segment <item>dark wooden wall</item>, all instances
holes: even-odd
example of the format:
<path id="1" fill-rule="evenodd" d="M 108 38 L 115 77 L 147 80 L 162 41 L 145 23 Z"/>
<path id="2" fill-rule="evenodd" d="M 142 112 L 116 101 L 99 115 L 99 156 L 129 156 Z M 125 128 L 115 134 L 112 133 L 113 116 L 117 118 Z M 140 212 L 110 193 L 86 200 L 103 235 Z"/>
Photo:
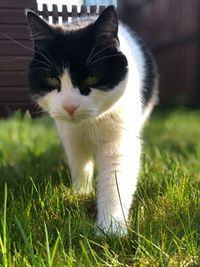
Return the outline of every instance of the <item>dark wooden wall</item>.
<path id="1" fill-rule="evenodd" d="M 31 101 L 28 90 L 26 70 L 32 53 L 32 43 L 29 39 L 29 35 L 26 18 L 24 12 L 25 7 L 30 8 L 36 8 L 36 4 L 35 1 L 29 0 L 22 0 L 18 1 L 14 0 L 1 0 L 0 3 L 0 115 L 5 116 L 13 112 L 12 111 L 20 108 L 24 110 L 31 106 Z"/>
<path id="2" fill-rule="evenodd" d="M 160 75 L 160 105 L 174 105 L 181 104 L 194 107 L 200 107 L 200 0 L 136 0 L 134 1 L 124 0 L 119 2 L 119 12 L 121 19 L 144 38 L 146 42 L 153 52 L 159 65 Z"/>

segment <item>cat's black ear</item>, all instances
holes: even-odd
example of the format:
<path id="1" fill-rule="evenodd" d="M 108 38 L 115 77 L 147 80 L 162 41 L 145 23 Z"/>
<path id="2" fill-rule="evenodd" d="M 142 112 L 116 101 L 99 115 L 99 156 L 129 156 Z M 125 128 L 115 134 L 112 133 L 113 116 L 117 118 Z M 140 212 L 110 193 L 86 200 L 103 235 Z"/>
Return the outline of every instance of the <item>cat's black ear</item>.
<path id="1" fill-rule="evenodd" d="M 53 30 L 51 26 L 44 20 L 41 18 L 34 12 L 30 10 L 26 10 L 26 14 L 29 24 L 31 32 L 32 37 L 34 41 L 38 41 L 46 39 L 52 39 L 53 37 Z"/>
<path id="2" fill-rule="evenodd" d="M 98 36 L 102 36 L 112 38 L 116 38 L 117 40 L 118 28 L 118 19 L 116 11 L 114 6 L 108 6 L 100 15 L 96 21 L 94 25 L 95 27 L 95 32 L 97 35 Z"/>

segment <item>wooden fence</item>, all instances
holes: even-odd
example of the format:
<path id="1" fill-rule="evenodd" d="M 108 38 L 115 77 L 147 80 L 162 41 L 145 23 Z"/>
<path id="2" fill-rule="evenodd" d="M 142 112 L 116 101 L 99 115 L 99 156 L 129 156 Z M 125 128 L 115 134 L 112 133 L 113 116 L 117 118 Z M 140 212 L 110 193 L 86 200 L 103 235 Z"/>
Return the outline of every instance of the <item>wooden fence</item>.
<path id="1" fill-rule="evenodd" d="M 181 103 L 194 106 L 200 106 L 200 48 L 199 44 L 200 40 L 200 0 L 153 0 L 149 1 L 143 0 L 119 0 L 119 15 L 124 22 L 128 24 L 142 36 L 155 54 L 160 70 L 161 83 L 160 87 L 161 93 L 161 104 Z M 0 3 L 0 116 L 6 116 L 16 109 L 26 110 L 27 108 L 33 111 L 33 105 L 31 100 L 27 83 L 27 68 L 32 55 L 32 43 L 29 38 L 29 31 L 27 25 L 27 21 L 24 12 L 24 8 L 30 8 L 36 11 L 46 19 L 52 18 L 52 22 L 64 21 L 82 16 L 96 15 L 103 10 L 102 6 L 98 9 L 94 5 L 88 11 L 84 5 L 78 13 L 77 7 L 73 6 L 70 13 L 66 5 L 62 6 L 62 10 L 60 12 L 55 4 L 50 12 L 46 5 L 43 5 L 42 11 L 37 10 L 36 0 L 1 0 Z"/>
<path id="2" fill-rule="evenodd" d="M 82 5 L 79 13 L 76 5 L 73 5 L 70 12 L 67 6 L 68 5 L 62 5 L 62 11 L 58 11 L 58 9 L 57 5 L 53 4 L 52 7 L 52 11 L 49 11 L 47 5 L 48 4 L 43 4 L 42 10 L 37 10 L 37 13 L 43 17 L 44 19 L 49 20 L 50 17 L 52 17 L 52 21 L 53 23 L 57 23 L 59 22 L 59 18 L 61 18 L 62 22 L 68 22 L 70 17 L 73 21 L 73 19 L 77 19 L 79 17 L 86 17 L 98 15 L 100 13 L 105 9 L 105 6 L 98 6 L 100 7 L 94 6 L 90 6 L 89 11 L 86 6 Z"/>

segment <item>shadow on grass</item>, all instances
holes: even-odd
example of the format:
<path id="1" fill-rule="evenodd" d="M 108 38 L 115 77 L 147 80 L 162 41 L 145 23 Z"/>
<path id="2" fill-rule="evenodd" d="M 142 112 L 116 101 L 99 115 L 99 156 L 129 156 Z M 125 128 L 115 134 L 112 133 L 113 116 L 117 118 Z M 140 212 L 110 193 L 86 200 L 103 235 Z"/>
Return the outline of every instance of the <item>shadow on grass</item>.
<path id="1" fill-rule="evenodd" d="M 59 184 L 61 176 L 65 180 L 66 186 L 70 186 L 71 182 L 69 172 L 64 159 L 63 153 L 60 146 L 55 145 L 51 145 L 43 154 L 37 155 L 30 151 L 26 157 L 22 157 L 15 160 L 14 164 L 0 165 L 0 177 L 1 175 L 0 183 L 0 187 L 2 192 L 5 182 L 12 191 L 16 193 L 16 198 L 19 193 L 20 196 L 20 190 L 25 186 L 27 190 L 32 188 L 32 182 L 30 178 L 40 185 L 40 189 L 44 188 L 49 179 L 51 179 L 52 186 Z"/>

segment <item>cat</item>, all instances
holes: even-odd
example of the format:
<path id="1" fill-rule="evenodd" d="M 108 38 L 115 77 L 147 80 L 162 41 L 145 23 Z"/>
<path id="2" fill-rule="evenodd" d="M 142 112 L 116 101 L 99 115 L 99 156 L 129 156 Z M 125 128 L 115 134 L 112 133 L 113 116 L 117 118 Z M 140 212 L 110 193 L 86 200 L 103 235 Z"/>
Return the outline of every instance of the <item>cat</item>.
<path id="1" fill-rule="evenodd" d="M 97 18 L 81 19 L 62 25 L 51 25 L 32 11 L 28 10 L 26 12 L 34 45 L 35 52 L 29 68 L 29 82 L 32 94 L 36 96 L 36 100 L 39 106 L 51 116 L 54 120 L 66 154 L 75 190 L 88 195 L 93 191 L 92 183 L 94 168 L 94 158 L 98 169 L 97 194 L 97 204 L 98 214 L 97 223 L 98 229 L 104 233 L 125 236 L 128 232 L 128 221 L 133 195 L 136 189 L 140 167 L 141 149 L 141 132 L 146 121 L 157 102 L 158 96 L 158 82 L 157 67 L 151 54 L 141 39 L 126 26 L 119 22 L 114 6 L 108 6 Z"/>

